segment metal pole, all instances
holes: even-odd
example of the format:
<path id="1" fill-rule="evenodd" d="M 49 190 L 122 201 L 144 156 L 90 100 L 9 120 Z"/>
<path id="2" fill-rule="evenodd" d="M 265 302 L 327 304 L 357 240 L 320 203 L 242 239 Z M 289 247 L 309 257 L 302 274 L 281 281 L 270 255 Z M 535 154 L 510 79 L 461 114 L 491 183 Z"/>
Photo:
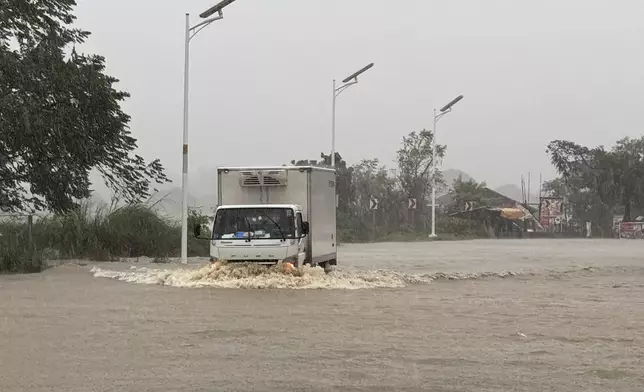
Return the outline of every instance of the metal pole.
<path id="1" fill-rule="evenodd" d="M 437 120 L 436 109 L 434 109 L 434 122 L 433 126 L 432 149 L 432 214 L 431 231 L 430 238 L 438 237 L 435 230 L 436 221 L 435 217 L 436 213 L 436 183 L 435 179 L 436 169 L 436 136 L 437 132 L 436 130 L 437 124 Z"/>
<path id="2" fill-rule="evenodd" d="M 376 209 L 373 209 L 372 212 L 372 242 L 375 242 L 376 240 Z"/>
<path id="3" fill-rule="evenodd" d="M 528 177 L 527 194 L 527 203 L 529 206 L 530 202 L 531 184 L 531 174 L 532 173 L 528 172 Z"/>
<path id="4" fill-rule="evenodd" d="M 190 29 L 189 14 L 186 12 L 185 41 L 184 43 L 185 47 L 184 82 L 184 97 L 183 120 L 183 135 L 182 158 L 182 221 L 181 244 L 181 263 L 187 264 L 187 259 L 188 249 L 187 245 L 188 217 L 188 119 L 189 97 L 189 51 Z"/>
<path id="5" fill-rule="evenodd" d="M 28 244 L 28 260 L 30 263 L 33 262 L 33 252 L 34 248 L 33 243 L 33 215 L 30 214 L 28 217 L 28 236 L 27 240 Z"/>
<path id="6" fill-rule="evenodd" d="M 331 159 L 331 165 L 334 169 L 335 167 L 335 121 L 336 99 L 336 81 L 337 80 L 333 79 L 333 89 L 332 94 L 333 92 L 332 109 L 332 138 Z"/>

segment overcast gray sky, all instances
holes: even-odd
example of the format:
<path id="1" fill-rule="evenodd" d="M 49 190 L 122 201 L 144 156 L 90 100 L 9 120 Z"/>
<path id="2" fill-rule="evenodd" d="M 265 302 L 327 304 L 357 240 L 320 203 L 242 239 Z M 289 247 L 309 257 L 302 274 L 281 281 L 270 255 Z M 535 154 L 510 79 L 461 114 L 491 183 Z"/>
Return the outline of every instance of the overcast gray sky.
<path id="1" fill-rule="evenodd" d="M 331 98 L 332 78 L 342 79 L 369 62 L 377 64 L 358 83 L 340 96 L 337 109 L 337 150 L 351 163 L 375 156 L 391 167 L 402 136 L 411 131 L 432 127 L 432 111 L 461 93 L 466 97 L 438 124 L 438 141 L 449 146 L 443 168 L 457 168 L 491 185 L 518 184 L 521 175 L 531 171 L 535 190 L 539 173 L 550 179 L 554 174 L 544 150 L 550 139 L 563 138 L 590 145 L 610 144 L 620 137 L 642 135 L 642 105 L 644 101 L 644 0 L 443 0 L 238 0 L 225 9 L 224 18 L 205 29 L 191 42 L 190 171 L 221 165 L 281 164 L 297 158 L 318 158 L 321 151 L 330 151 Z M 160 157 L 176 181 L 181 170 L 184 13 L 190 12 L 196 24 L 199 13 L 219 0 L 170 1 L 166 0 L 79 0 L 78 25 L 93 33 L 82 51 L 103 54 L 107 59 L 109 73 L 121 80 L 120 87 L 133 95 L 124 107 L 132 117 L 132 130 L 146 159 Z"/>

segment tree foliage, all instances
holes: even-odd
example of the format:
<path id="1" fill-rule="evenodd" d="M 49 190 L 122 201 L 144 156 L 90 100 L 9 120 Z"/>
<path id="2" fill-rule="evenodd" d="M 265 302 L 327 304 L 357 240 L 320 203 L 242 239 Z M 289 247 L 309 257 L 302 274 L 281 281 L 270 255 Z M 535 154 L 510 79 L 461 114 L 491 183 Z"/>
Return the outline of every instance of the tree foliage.
<path id="1" fill-rule="evenodd" d="M 432 179 L 435 178 L 438 185 L 442 184 L 442 178 L 439 170 L 432 170 L 434 163 L 432 160 L 433 140 L 433 132 L 423 130 L 419 132 L 412 132 L 408 135 L 403 137 L 402 146 L 397 153 L 398 176 L 401 187 L 405 190 L 409 197 L 414 197 L 420 199 L 424 199 L 428 191 L 431 190 Z M 447 147 L 443 145 L 436 145 L 436 155 L 437 161 L 443 158 Z"/>
<path id="2" fill-rule="evenodd" d="M 379 159 L 364 159 L 349 167 L 338 152 L 336 154 L 338 205 L 338 228 L 347 240 L 368 240 L 374 232 L 373 221 L 375 216 L 377 235 L 381 236 L 402 231 L 424 228 L 431 217 L 426 206 L 429 202 L 428 197 L 432 184 L 432 131 L 412 132 L 403 138 L 401 147 L 397 152 L 397 167 L 390 169 L 380 163 Z M 294 165 L 308 165 L 329 167 L 331 163 L 330 156 L 322 153 L 320 160 L 303 159 L 290 161 Z M 408 210 L 408 198 L 415 198 L 417 202 L 417 210 Z M 437 158 L 442 158 L 446 150 L 445 146 L 438 145 L 437 150 Z M 370 210 L 371 198 L 378 200 L 378 210 Z M 436 171 L 437 186 L 443 186 L 443 181 L 440 172 Z"/>
<path id="3" fill-rule="evenodd" d="M 563 198 L 570 213 L 571 225 L 578 227 L 583 227 L 584 222 L 591 221 L 600 232 L 608 230 L 614 210 L 611 206 L 604 203 L 596 192 L 584 186 L 580 178 L 576 177 L 566 179 L 560 177 L 543 183 L 542 190 L 545 196 Z"/>
<path id="4" fill-rule="evenodd" d="M 547 191 L 566 198 L 572 207 L 577 219 L 591 221 L 604 230 L 609 229 L 612 222 L 612 215 L 619 210 L 623 210 L 625 221 L 631 221 L 633 208 L 643 209 L 644 205 L 644 137 L 639 138 L 625 138 L 618 141 L 615 146 L 608 150 L 601 146 L 589 148 L 570 141 L 554 140 L 546 147 L 552 161 L 561 178 L 544 185 Z"/>
<path id="5" fill-rule="evenodd" d="M 152 182 L 161 183 L 168 180 L 158 159 L 148 163 L 135 152 L 137 145 L 128 128 L 130 117 L 121 110 L 120 105 L 130 95 L 114 87 L 118 80 L 105 73 L 105 60 L 102 56 L 78 54 L 73 46 L 84 41 L 90 33 L 72 27 L 75 18 L 72 12 L 75 0 L 4 0 L 0 9 L 0 209 L 7 211 L 42 210 L 67 211 L 77 206 L 77 200 L 88 197 L 91 193 L 89 176 L 92 168 L 101 173 L 106 183 L 119 197 L 131 203 L 148 197 Z"/>
<path id="6" fill-rule="evenodd" d="M 447 207 L 450 213 L 458 212 L 463 210 L 466 202 L 472 202 L 477 206 L 485 206 L 489 204 L 487 193 L 488 190 L 485 182 L 478 182 L 473 179 L 463 180 L 462 176 L 460 176 L 454 180 L 452 187 L 451 196 L 452 196 L 450 205 Z"/>

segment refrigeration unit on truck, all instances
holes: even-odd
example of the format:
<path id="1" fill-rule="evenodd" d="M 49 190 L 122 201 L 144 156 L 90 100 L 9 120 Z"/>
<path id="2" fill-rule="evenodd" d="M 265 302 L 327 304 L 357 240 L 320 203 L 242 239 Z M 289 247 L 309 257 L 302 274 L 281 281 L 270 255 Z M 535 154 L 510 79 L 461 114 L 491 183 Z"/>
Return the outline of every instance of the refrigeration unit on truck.
<path id="1" fill-rule="evenodd" d="M 267 264 L 286 262 L 299 266 L 307 264 L 324 266 L 337 265 L 336 232 L 336 175 L 333 169 L 310 166 L 272 167 L 218 167 L 218 206 L 215 214 L 210 241 L 210 251 L 211 261 L 224 260 L 231 262 L 253 262 Z"/>

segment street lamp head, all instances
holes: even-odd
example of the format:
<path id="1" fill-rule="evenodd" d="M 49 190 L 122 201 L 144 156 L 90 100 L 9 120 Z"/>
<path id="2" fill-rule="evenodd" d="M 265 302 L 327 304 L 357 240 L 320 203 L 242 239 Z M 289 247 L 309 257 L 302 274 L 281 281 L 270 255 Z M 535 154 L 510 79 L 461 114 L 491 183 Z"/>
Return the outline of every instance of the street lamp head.
<path id="1" fill-rule="evenodd" d="M 236 0 L 223 0 L 216 5 L 203 12 L 199 15 L 202 18 L 207 18 L 213 15 L 213 14 L 221 12 L 223 8 L 235 1 Z"/>
<path id="2" fill-rule="evenodd" d="M 444 112 L 451 109 L 452 107 L 462 99 L 463 99 L 463 95 L 460 95 L 454 99 L 442 108 L 441 107 L 440 112 Z"/>
<path id="3" fill-rule="evenodd" d="M 346 83 L 353 79 L 357 78 L 357 76 L 358 76 L 374 66 L 374 63 L 371 63 L 366 66 L 349 76 L 342 81 L 342 83 Z"/>

